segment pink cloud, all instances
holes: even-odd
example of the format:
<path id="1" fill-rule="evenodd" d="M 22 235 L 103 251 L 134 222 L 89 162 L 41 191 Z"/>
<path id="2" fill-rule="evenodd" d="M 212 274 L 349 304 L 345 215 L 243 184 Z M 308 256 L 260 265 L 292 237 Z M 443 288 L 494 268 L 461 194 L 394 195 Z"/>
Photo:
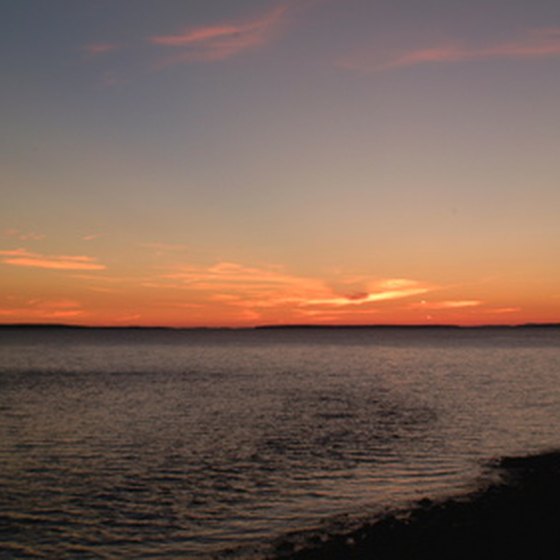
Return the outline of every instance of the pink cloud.
<path id="1" fill-rule="evenodd" d="M 339 60 L 337 65 L 349 69 L 363 71 L 376 71 L 429 63 L 451 63 L 465 61 L 497 59 L 508 59 L 521 60 L 554 57 L 560 56 L 560 28 L 549 28 L 547 29 L 533 30 L 515 41 L 503 42 L 482 46 L 468 46 L 455 41 L 443 44 L 393 54 L 389 56 L 377 57 L 375 52 L 363 52 Z"/>
<path id="2" fill-rule="evenodd" d="M 44 255 L 28 251 L 25 249 L 16 249 L 14 250 L 6 250 L 0 251 L 0 261 L 5 264 L 24 267 L 31 267 L 47 269 L 64 270 L 104 270 L 106 266 L 96 262 L 93 257 L 78 255 Z"/>
<path id="3" fill-rule="evenodd" d="M 83 46 L 83 50 L 87 52 L 90 56 L 95 56 L 107 53 L 115 50 L 119 48 L 117 44 L 111 43 L 94 43 Z"/>
<path id="4" fill-rule="evenodd" d="M 186 28 L 183 32 L 178 34 L 154 36 L 149 39 L 152 44 L 167 47 L 181 48 L 180 52 L 165 60 L 166 65 L 181 62 L 206 61 L 218 61 L 228 59 L 237 55 L 244 51 L 266 43 L 274 36 L 285 17 L 288 7 L 284 5 L 279 6 L 259 17 L 235 23 L 224 23 L 207 26 Z"/>

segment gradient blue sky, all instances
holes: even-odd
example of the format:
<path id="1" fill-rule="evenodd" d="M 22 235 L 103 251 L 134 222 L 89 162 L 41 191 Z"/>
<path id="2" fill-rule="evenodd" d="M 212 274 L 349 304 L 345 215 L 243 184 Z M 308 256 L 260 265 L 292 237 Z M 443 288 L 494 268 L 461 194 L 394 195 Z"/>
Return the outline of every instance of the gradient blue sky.
<path id="1" fill-rule="evenodd" d="M 282 1 L 7 0 L 2 6 L 0 63 L 3 75 L 1 158 L 2 173 L 0 321 L 54 321 L 96 324 L 244 325 L 272 322 L 383 323 L 453 322 L 463 324 L 560 320 L 560 3 L 556 1 L 413 1 L 320 0 Z"/>

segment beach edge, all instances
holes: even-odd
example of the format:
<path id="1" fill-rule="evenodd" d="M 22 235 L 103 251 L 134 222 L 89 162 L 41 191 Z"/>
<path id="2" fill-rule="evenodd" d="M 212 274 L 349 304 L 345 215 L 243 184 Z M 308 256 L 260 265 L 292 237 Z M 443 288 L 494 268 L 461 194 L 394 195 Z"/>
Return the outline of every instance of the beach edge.
<path id="1" fill-rule="evenodd" d="M 351 560 L 355 559 L 396 560 L 423 560 L 478 559 L 551 558 L 550 551 L 559 550 L 560 544 L 560 449 L 537 454 L 507 457 L 491 461 L 488 466 L 495 475 L 494 481 L 476 491 L 434 502 L 427 499 L 421 500 L 410 509 L 395 511 L 345 534 L 332 535 L 324 540 L 307 543 L 298 549 L 286 542 L 278 546 L 270 560 Z"/>

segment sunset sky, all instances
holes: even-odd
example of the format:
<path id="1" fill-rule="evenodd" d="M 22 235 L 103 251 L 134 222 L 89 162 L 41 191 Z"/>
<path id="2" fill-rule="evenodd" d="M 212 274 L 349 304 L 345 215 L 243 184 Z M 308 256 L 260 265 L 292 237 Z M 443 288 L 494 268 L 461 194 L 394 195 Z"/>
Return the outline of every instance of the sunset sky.
<path id="1" fill-rule="evenodd" d="M 0 323 L 28 322 L 97 325 L 240 326 L 282 323 L 359 324 L 399 323 L 510 324 L 560 321 L 560 1 L 552 0 L 142 0 L 6 0 L 0 22 L 1 106 Z"/>

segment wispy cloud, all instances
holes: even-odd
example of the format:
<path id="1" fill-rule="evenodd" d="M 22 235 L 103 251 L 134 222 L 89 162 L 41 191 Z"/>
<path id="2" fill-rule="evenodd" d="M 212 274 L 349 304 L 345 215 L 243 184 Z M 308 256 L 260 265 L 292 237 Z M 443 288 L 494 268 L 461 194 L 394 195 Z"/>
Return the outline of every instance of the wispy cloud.
<path id="1" fill-rule="evenodd" d="M 499 314 L 504 314 L 517 313 L 523 310 L 522 309 L 521 307 L 500 307 L 498 308 L 490 308 L 484 311 L 488 312 L 486 313 Z"/>
<path id="2" fill-rule="evenodd" d="M 179 52 L 165 59 L 164 64 L 172 64 L 182 62 L 204 61 L 209 62 L 229 59 L 245 51 L 267 43 L 274 37 L 285 18 L 288 8 L 288 4 L 277 7 L 258 17 L 236 22 L 224 22 L 212 25 L 195 27 L 189 27 L 176 34 L 152 36 L 149 40 L 152 44 L 164 47 L 174 47 Z"/>
<path id="3" fill-rule="evenodd" d="M 147 249 L 152 252 L 156 256 L 172 255 L 174 254 L 187 252 L 189 249 L 188 245 L 177 243 L 171 243 L 153 242 L 148 243 L 141 243 L 140 246 Z"/>
<path id="4" fill-rule="evenodd" d="M 45 239 L 46 235 L 41 233 L 33 232 L 27 232 L 16 229 L 11 228 L 7 229 L 3 232 L 4 237 L 21 240 L 22 241 L 37 241 Z"/>
<path id="5" fill-rule="evenodd" d="M 308 301 L 306 305 L 319 305 L 348 306 L 363 305 L 369 303 L 398 299 L 409 297 L 426 293 L 433 288 L 416 281 L 405 279 L 390 279 L 371 285 L 371 291 L 339 297 L 334 297 Z"/>
<path id="6" fill-rule="evenodd" d="M 0 262 L 5 264 L 23 267 L 31 267 L 47 269 L 64 270 L 102 270 L 106 268 L 105 265 L 98 263 L 95 258 L 81 255 L 47 255 L 31 252 L 25 249 L 17 249 L 13 250 L 4 250 L 0 251 Z"/>
<path id="7" fill-rule="evenodd" d="M 87 44 L 82 47 L 87 54 L 91 56 L 95 56 L 105 54 L 117 50 L 119 47 L 119 45 L 112 43 L 90 43 L 92 44 Z"/>
<path id="8" fill-rule="evenodd" d="M 29 300 L 21 300 L 17 302 L 12 302 L 11 306 L 0 307 L 0 317 L 5 317 L 9 318 L 16 317 L 18 321 L 21 320 L 25 321 L 29 320 L 34 321 L 56 320 L 76 317 L 85 313 L 80 303 L 76 301 L 64 299 L 31 299 Z"/>
<path id="9" fill-rule="evenodd" d="M 373 50 L 364 51 L 342 58 L 337 61 L 338 66 L 353 70 L 370 72 L 430 63 L 454 63 L 477 60 L 506 59 L 523 60 L 556 57 L 560 56 L 560 28 L 548 28 L 529 31 L 523 36 L 515 40 L 478 46 L 474 45 L 466 45 L 455 40 L 442 44 L 432 45 L 428 47 L 409 50 L 380 55 Z"/>
<path id="10" fill-rule="evenodd" d="M 409 307 L 412 309 L 437 310 L 448 310 L 482 306 L 484 302 L 480 300 L 447 300 L 443 301 L 424 301 L 411 303 Z"/>
<path id="11" fill-rule="evenodd" d="M 87 234 L 89 235 L 84 235 L 80 238 L 84 241 L 92 241 L 101 237 L 103 237 L 103 234 Z"/>
<path id="12" fill-rule="evenodd" d="M 389 279 L 365 282 L 360 290 L 349 293 L 340 293 L 322 279 L 290 275 L 279 267 L 247 267 L 236 263 L 222 262 L 208 267 L 187 266 L 175 273 L 166 275 L 166 279 L 182 283 L 188 289 L 206 292 L 209 300 L 223 305 L 257 309 L 277 308 L 288 307 L 292 309 L 331 308 L 348 308 L 369 307 L 380 302 L 409 297 L 430 292 L 434 287 L 414 280 L 406 279 Z M 339 280 L 338 284 L 345 284 Z"/>
<path id="13" fill-rule="evenodd" d="M 205 289 L 209 287 L 226 286 L 233 289 L 244 288 L 251 290 L 289 288 L 306 286 L 307 289 L 317 290 L 322 288 L 322 283 L 318 280 L 292 275 L 286 272 L 279 266 L 272 266 L 252 267 L 233 262 L 225 261 L 208 266 L 199 266 L 193 265 L 183 266 L 175 273 L 167 275 L 167 277 L 183 281 L 187 285 Z"/>

